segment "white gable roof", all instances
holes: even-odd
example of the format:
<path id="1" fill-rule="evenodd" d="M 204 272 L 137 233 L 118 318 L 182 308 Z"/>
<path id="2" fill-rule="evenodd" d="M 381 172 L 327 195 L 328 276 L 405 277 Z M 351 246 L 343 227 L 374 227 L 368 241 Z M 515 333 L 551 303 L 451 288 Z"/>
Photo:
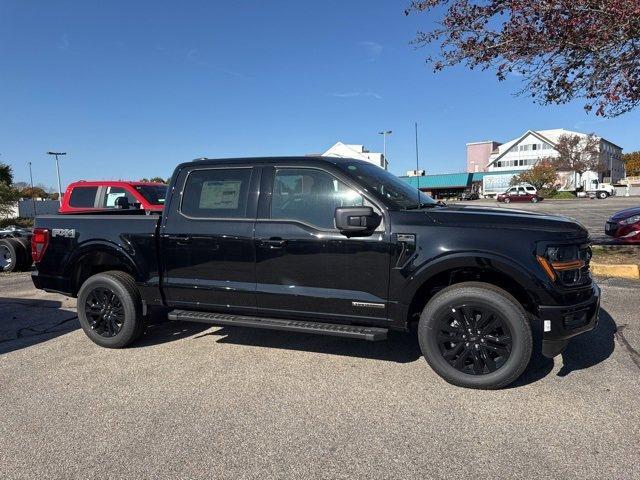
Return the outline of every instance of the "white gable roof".
<path id="1" fill-rule="evenodd" d="M 370 152 L 365 149 L 363 145 L 355 144 L 345 144 L 342 142 L 338 142 L 321 155 L 327 156 L 358 159 L 367 161 L 383 168 L 386 168 L 386 161 L 382 153 L 374 152 Z"/>

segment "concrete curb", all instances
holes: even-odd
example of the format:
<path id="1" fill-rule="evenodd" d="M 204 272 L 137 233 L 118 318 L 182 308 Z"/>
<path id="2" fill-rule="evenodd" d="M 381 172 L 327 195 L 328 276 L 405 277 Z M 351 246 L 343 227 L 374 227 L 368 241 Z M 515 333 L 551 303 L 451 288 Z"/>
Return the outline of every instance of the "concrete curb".
<path id="1" fill-rule="evenodd" d="M 592 274 L 602 276 L 636 279 L 640 279 L 640 266 L 635 264 L 622 264 L 618 265 L 608 264 L 600 264 L 591 262 L 590 267 Z"/>

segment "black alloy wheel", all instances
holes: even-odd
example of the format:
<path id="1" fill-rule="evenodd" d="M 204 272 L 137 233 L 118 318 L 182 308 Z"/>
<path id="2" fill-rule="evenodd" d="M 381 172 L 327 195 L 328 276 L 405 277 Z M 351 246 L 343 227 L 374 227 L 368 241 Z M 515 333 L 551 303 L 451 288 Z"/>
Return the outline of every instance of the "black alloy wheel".
<path id="1" fill-rule="evenodd" d="M 417 332 L 420 347 L 425 359 L 437 374 L 451 384 L 471 388 L 490 389 L 501 388 L 514 382 L 525 370 L 530 360 L 533 344 L 530 321 L 521 304 L 509 293 L 495 285 L 483 282 L 461 282 L 442 289 L 430 299 L 421 314 Z"/>
<path id="2" fill-rule="evenodd" d="M 109 289 L 104 287 L 97 287 L 90 291 L 85 302 L 85 312 L 91 329 L 101 336 L 106 337 L 115 337 L 121 330 L 125 321 L 125 312 L 123 304 L 121 300 L 116 293 Z"/>
<path id="3" fill-rule="evenodd" d="M 81 327 L 89 338 L 98 345 L 108 348 L 122 348 L 128 346 L 143 334 L 145 325 L 142 306 L 142 300 L 134 278 L 128 273 L 121 271 L 108 271 L 91 276 L 83 282 L 77 296 L 78 316 Z"/>
<path id="4" fill-rule="evenodd" d="M 512 347 L 512 340 L 511 333 L 506 323 L 500 314 L 484 305 L 476 304 L 463 304 L 452 306 L 449 311 L 442 312 L 437 321 L 438 329 L 437 336 L 439 348 L 444 359 L 457 370 L 463 373 L 474 375 L 483 375 L 496 371 L 504 365 L 509 357 Z"/>

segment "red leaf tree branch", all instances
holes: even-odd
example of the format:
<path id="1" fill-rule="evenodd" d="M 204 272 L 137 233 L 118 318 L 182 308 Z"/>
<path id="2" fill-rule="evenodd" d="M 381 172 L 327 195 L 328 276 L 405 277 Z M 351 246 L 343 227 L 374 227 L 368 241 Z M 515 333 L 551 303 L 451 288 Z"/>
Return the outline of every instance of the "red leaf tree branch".
<path id="1" fill-rule="evenodd" d="M 599 116 L 614 117 L 632 109 L 640 103 L 640 0 L 414 0 L 406 10 L 406 14 L 425 12 L 437 17 L 436 27 L 429 31 L 418 33 L 414 43 L 421 46 L 435 44 L 438 48 L 438 53 L 427 58 L 436 71 L 461 63 L 472 68 L 495 68 L 499 80 L 503 80 L 511 73 L 522 76 L 524 84 L 521 94 L 529 94 L 540 104 L 561 104 L 578 98 L 585 99 L 585 109 L 589 111 L 595 108 Z"/>

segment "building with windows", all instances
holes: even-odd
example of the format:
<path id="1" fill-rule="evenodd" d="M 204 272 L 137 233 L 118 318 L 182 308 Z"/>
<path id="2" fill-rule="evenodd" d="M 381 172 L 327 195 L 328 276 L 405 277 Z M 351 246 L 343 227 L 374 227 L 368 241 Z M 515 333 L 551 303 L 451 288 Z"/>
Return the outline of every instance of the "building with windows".
<path id="1" fill-rule="evenodd" d="M 375 152 L 371 152 L 362 145 L 354 144 L 345 144 L 341 142 L 338 142 L 321 155 L 323 156 L 328 156 L 359 159 L 372 163 L 386 170 L 388 167 L 388 162 L 382 153 Z"/>
<path id="2" fill-rule="evenodd" d="M 466 171 L 469 173 L 483 172 L 487 171 L 487 168 L 491 154 L 502 144 L 495 141 L 484 141 L 482 142 L 474 142 L 466 144 L 467 158 L 467 167 Z"/>
<path id="3" fill-rule="evenodd" d="M 483 170 L 477 171 L 499 172 L 522 171 L 530 168 L 543 158 L 551 158 L 559 156 L 555 146 L 562 135 L 576 135 L 586 139 L 587 134 L 561 129 L 535 131 L 529 130 L 519 137 L 502 144 L 495 142 L 483 142 L 467 144 L 467 170 L 474 165 L 483 165 L 486 157 L 486 165 Z M 608 140 L 601 137 L 597 137 L 600 143 L 600 166 L 598 171 L 586 172 L 580 180 L 580 187 L 594 181 L 608 181 L 615 183 L 625 176 L 624 165 L 622 161 L 622 148 Z M 575 182 L 576 176 L 571 172 L 562 172 L 560 176 L 561 189 L 572 190 L 576 188 Z M 487 156 L 488 146 L 494 147 Z"/>

